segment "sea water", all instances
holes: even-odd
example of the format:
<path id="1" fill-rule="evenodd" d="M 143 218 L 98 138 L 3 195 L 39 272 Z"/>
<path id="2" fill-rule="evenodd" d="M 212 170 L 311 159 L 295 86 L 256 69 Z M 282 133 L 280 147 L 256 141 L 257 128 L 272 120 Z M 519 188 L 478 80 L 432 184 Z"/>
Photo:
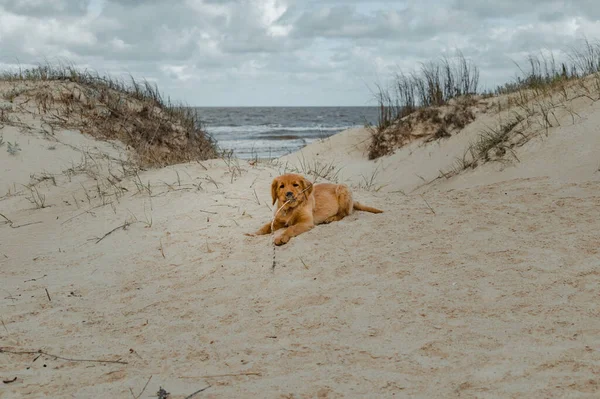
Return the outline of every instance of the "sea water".
<path id="1" fill-rule="evenodd" d="M 366 126 L 364 124 L 377 124 L 378 107 L 202 107 L 196 109 L 206 131 L 216 140 L 219 147 L 224 150 L 232 150 L 237 157 L 244 159 L 261 158 L 276 158 L 289 153 L 294 152 L 317 140 L 326 138 L 349 128 Z"/>

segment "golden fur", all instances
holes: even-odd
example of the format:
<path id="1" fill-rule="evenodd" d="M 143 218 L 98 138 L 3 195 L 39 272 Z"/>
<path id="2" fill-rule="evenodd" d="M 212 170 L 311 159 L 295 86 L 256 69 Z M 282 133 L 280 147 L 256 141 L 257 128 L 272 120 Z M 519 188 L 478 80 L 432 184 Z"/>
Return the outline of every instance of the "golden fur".
<path id="1" fill-rule="evenodd" d="M 274 244 L 279 245 L 287 243 L 290 239 L 311 229 L 316 225 L 338 221 L 349 215 L 355 210 L 360 210 L 375 213 L 382 213 L 383 211 L 354 202 L 351 192 L 347 186 L 342 184 L 321 183 L 315 185 L 299 174 L 286 174 L 276 177 L 273 181 L 271 187 L 271 194 L 273 201 L 273 205 L 277 204 L 274 217 L 274 221 L 267 223 L 255 233 L 250 235 L 264 235 L 285 227 L 285 230 L 274 238 Z"/>

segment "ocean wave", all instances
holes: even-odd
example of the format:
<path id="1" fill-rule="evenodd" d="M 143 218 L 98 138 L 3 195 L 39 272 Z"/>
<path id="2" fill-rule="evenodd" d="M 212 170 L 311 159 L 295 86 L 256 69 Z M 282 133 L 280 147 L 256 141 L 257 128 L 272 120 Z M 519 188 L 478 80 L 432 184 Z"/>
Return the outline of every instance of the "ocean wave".
<path id="1" fill-rule="evenodd" d="M 275 131 L 288 132 L 304 132 L 317 131 L 330 132 L 341 131 L 349 128 L 353 126 L 300 126 L 296 127 L 292 126 L 284 126 L 277 124 L 267 124 L 265 125 L 255 125 L 233 126 L 206 126 L 205 128 L 209 134 L 219 135 L 220 134 L 248 134 L 271 133 Z"/>

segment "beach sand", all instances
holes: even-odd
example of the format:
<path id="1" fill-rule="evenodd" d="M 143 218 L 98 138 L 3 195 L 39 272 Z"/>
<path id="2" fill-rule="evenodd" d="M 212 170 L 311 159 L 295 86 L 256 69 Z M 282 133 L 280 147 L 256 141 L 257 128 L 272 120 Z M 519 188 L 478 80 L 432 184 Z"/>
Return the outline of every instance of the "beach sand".
<path id="1" fill-rule="evenodd" d="M 445 140 L 427 143 L 416 141 L 377 161 L 367 161 L 368 130 L 356 129 L 341 133 L 274 162 L 250 163 L 233 159 L 197 162 L 143 171 L 106 183 L 127 158 L 126 147 L 85 137 L 76 131 L 56 131 L 52 138 L 42 132 L 40 117 L 11 111 L 21 124 L 5 123 L 0 133 L 5 141 L 18 142 L 22 150 L 11 156 L 0 146 L 0 213 L 12 222 L 0 221 L 0 359 L 0 398 L 31 398 L 154 397 L 161 387 L 177 399 L 207 387 L 196 398 L 598 398 L 600 389 L 600 104 L 581 98 L 571 103 L 580 117 L 558 114 L 560 123 L 517 149 L 518 162 L 484 164 L 447 179 L 438 177 L 452 168 L 482 127 L 494 122 L 497 114 L 482 114 L 461 132 Z M 351 186 L 357 201 L 385 210 L 383 214 L 356 213 L 339 222 L 318 227 L 273 250 L 272 236 L 245 237 L 271 218 L 270 182 L 276 175 L 295 168 L 309 173 L 311 166 L 333 166 L 330 176 Z"/>

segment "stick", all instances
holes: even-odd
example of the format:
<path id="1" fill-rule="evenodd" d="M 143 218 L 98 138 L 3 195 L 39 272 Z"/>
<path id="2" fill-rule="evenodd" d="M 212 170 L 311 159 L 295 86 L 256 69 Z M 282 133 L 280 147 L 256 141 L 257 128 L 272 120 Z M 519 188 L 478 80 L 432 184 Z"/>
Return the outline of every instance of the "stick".
<path id="1" fill-rule="evenodd" d="M 199 209 L 197 211 L 210 214 L 214 214 L 215 215 L 219 213 L 215 212 L 207 211 Z"/>
<path id="2" fill-rule="evenodd" d="M 101 363 L 124 364 L 128 364 L 128 362 L 120 361 L 101 360 L 87 359 L 80 359 L 68 358 L 48 353 L 41 350 L 33 351 L 12 351 L 0 348 L 0 353 L 7 353 L 20 355 L 33 354 L 38 354 L 47 356 L 55 359 L 76 362 L 88 362 Z"/>
<path id="3" fill-rule="evenodd" d="M 141 392 L 136 396 L 133 393 L 133 391 L 130 387 L 130 391 L 134 399 L 139 399 L 141 397 L 153 376 L 151 375 L 144 386 Z"/>
<path id="4" fill-rule="evenodd" d="M 9 332 L 3 320 L 3 319 L 0 318 L 0 320 L 3 326 L 7 333 L 8 335 L 9 333 Z"/>
<path id="5" fill-rule="evenodd" d="M 14 222 L 6 217 L 6 216 L 0 213 L 0 216 L 4 218 L 6 220 L 5 224 L 6 222 L 11 228 L 16 229 L 18 228 L 36 224 L 38 224 L 42 223 L 41 221 L 28 223 L 16 226 L 14 226 Z"/>
<path id="6" fill-rule="evenodd" d="M 276 212 L 271 222 L 271 231 L 273 238 L 275 234 L 274 227 L 274 223 L 276 219 L 277 215 L 291 200 L 287 200 Z M 276 253 L 275 244 L 273 244 L 273 254 L 272 267 L 271 269 L 273 274 L 276 266 Z"/>
<path id="7" fill-rule="evenodd" d="M 299 258 L 304 267 L 308 270 L 309 270 L 309 266 L 304 262 L 302 258 Z"/>
<path id="8" fill-rule="evenodd" d="M 278 214 L 286 205 L 292 201 L 292 199 L 289 199 L 277 210 L 271 222 L 271 233 L 273 237 L 275 235 L 274 226 L 275 221 Z M 276 265 L 276 253 L 275 246 L 273 243 L 273 256 L 272 269 L 271 267 L 272 272 L 274 272 Z M 314 183 L 310 183 L 300 194 L 300 195 L 307 191 L 308 189 L 314 185 Z"/>
<path id="9" fill-rule="evenodd" d="M 44 275 L 41 277 L 35 278 L 27 280 L 23 281 L 25 282 L 36 281 L 39 279 L 41 279 L 47 276 L 48 275 Z"/>
<path id="10" fill-rule="evenodd" d="M 72 220 L 82 215 L 87 213 L 91 213 L 92 210 L 108 205 L 113 202 L 110 202 L 110 203 L 99 205 L 91 208 L 68 219 L 61 223 L 61 225 L 63 225 Z"/>
<path id="11" fill-rule="evenodd" d="M 45 290 L 49 301 L 51 301 L 51 299 L 48 291 L 46 287 Z"/>
<path id="12" fill-rule="evenodd" d="M 166 257 L 163 249 L 162 238 L 160 238 L 159 241 L 160 242 L 160 246 L 159 248 L 162 255 L 162 257 L 166 259 Z"/>
<path id="13" fill-rule="evenodd" d="M 197 394 L 206 390 L 212 386 L 210 385 L 208 385 L 208 386 L 197 391 L 187 396 L 185 399 L 189 399 L 196 395 Z"/>
<path id="14" fill-rule="evenodd" d="M 260 206 L 261 204 L 258 197 L 255 188 L 254 190 L 254 195 L 256 199 L 258 205 Z"/>
<path id="15" fill-rule="evenodd" d="M 193 377 L 196 378 L 213 378 L 220 377 L 241 376 L 262 376 L 262 374 L 258 372 L 244 372 L 240 373 L 232 373 L 224 374 L 210 375 L 206 375 L 198 377 Z"/>
<path id="16" fill-rule="evenodd" d="M 107 233 L 103 236 L 98 239 L 97 238 L 96 244 L 97 244 L 111 234 L 120 229 L 122 229 L 124 230 L 132 224 L 131 222 L 125 222 L 124 224 L 117 227 L 113 229 Z"/>
<path id="17" fill-rule="evenodd" d="M 433 208 L 432 208 L 424 197 L 425 196 L 421 195 L 422 198 L 428 207 L 435 216 L 436 213 Z"/>

